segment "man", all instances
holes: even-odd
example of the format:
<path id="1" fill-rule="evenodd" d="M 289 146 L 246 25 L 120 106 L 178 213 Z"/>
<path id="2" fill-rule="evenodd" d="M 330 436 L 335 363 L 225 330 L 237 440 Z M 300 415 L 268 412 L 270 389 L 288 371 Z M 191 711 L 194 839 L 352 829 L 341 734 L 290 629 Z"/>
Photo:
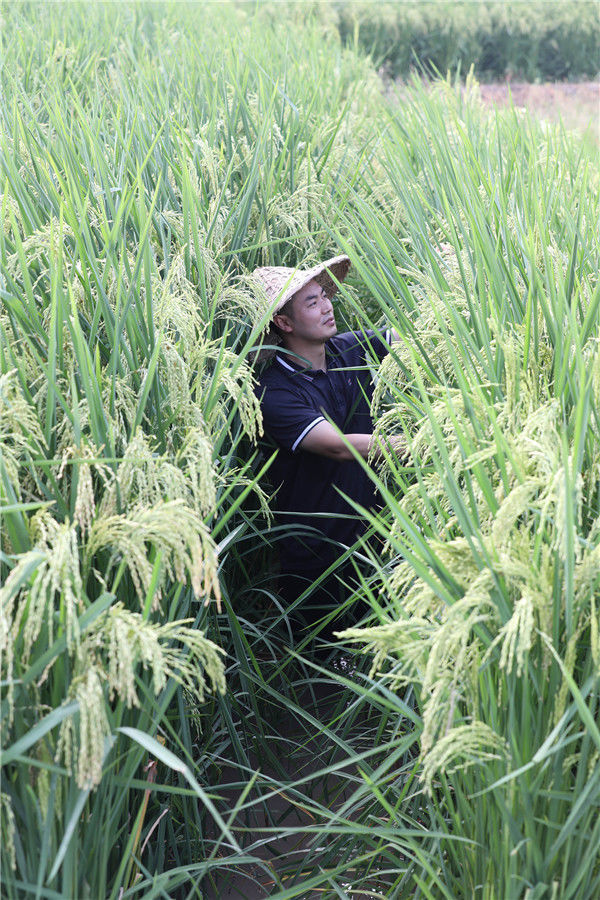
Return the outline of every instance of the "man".
<path id="1" fill-rule="evenodd" d="M 369 359 L 381 359 L 387 354 L 392 334 L 386 333 L 385 342 L 369 331 L 338 334 L 331 300 L 350 268 L 348 256 L 338 256 L 306 271 L 277 267 L 261 267 L 252 276 L 264 289 L 273 306 L 271 338 L 282 343 L 269 368 L 260 376 L 259 387 L 265 432 L 279 450 L 268 474 L 275 491 L 276 522 L 294 526 L 294 534 L 286 533 L 279 543 L 281 568 L 281 591 L 287 603 L 291 603 L 322 575 L 366 529 L 366 523 L 346 500 L 344 494 L 365 508 L 373 507 L 378 499 L 373 484 L 349 447 L 366 459 L 372 450 L 373 428 L 369 406 L 372 393 Z M 304 617 L 311 625 L 345 598 L 344 585 L 354 570 L 347 564 L 325 579 L 303 607 Z M 390 442 L 390 449 L 403 450 L 402 440 L 397 438 Z"/>

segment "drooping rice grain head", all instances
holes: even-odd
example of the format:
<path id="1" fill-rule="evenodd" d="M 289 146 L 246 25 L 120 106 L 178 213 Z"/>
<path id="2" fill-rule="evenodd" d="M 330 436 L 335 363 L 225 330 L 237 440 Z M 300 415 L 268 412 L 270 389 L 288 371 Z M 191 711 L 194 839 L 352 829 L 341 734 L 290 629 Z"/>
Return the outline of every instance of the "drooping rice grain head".
<path id="1" fill-rule="evenodd" d="M 428 791 L 432 793 L 436 777 L 440 772 L 447 776 L 459 770 L 463 771 L 474 765 L 480 765 L 486 761 L 506 759 L 508 751 L 507 743 L 485 723 L 479 721 L 459 726 L 438 739 L 428 755 L 423 760 L 423 781 Z"/>
<path id="2" fill-rule="evenodd" d="M 221 342 L 208 341 L 197 346 L 189 362 L 190 368 L 197 373 L 192 381 L 192 395 L 204 410 L 206 426 L 212 434 L 218 434 L 224 429 L 229 430 L 228 419 L 229 403 L 234 404 L 245 432 L 253 442 L 262 434 L 262 417 L 259 402 L 254 392 L 255 379 L 250 366 Z"/>
<path id="3" fill-rule="evenodd" d="M 23 647 L 21 653 L 22 662 L 27 663 L 30 652 L 43 627 L 47 628 L 49 644 L 53 641 L 55 625 L 55 604 L 60 600 L 64 613 L 64 626 L 69 648 L 76 644 L 79 636 L 77 621 L 78 614 L 82 609 L 82 595 L 83 589 L 76 527 L 69 522 L 59 523 L 45 510 L 36 514 L 32 521 L 33 550 L 20 556 L 0 591 L 0 603 L 3 608 L 4 634 L 7 640 L 16 640 L 18 633 L 22 635 Z"/>
<path id="4" fill-rule="evenodd" d="M 11 800 L 8 794 L 0 791 L 0 811 L 1 831 L 3 838 L 3 851 L 9 859 L 9 866 L 14 872 L 16 869 L 16 862 L 15 833 L 16 828 L 15 823 L 15 818 Z"/>
<path id="5" fill-rule="evenodd" d="M 213 459 L 213 447 L 209 436 L 204 427 L 198 427 L 188 430 L 176 455 L 176 464 L 184 474 L 188 504 L 198 511 L 202 517 L 208 517 L 215 512 L 217 501 L 217 483 L 218 477 Z M 232 472 L 229 477 L 234 477 Z"/>
<path id="6" fill-rule="evenodd" d="M 76 765 L 76 783 L 83 790 L 92 788 L 99 784 L 102 778 L 102 770 L 105 740 L 110 736 L 111 730 L 107 715 L 103 687 L 105 676 L 103 670 L 92 664 L 88 657 L 84 655 L 80 671 L 71 681 L 69 693 L 78 703 L 78 729 L 76 738 L 71 716 L 63 721 L 70 723 L 61 730 L 57 752 L 57 762 L 64 752 L 65 762 L 69 768 Z M 74 748 L 67 752 L 64 745 L 69 740 L 73 742 Z"/>
<path id="7" fill-rule="evenodd" d="M 157 502 L 153 507 L 133 507 L 124 514 L 96 516 L 84 548 L 84 565 L 88 570 L 96 553 L 102 550 L 110 551 L 109 570 L 123 560 L 131 575 L 138 601 L 142 604 L 150 585 L 154 567 L 148 553 L 149 548 L 164 558 L 154 605 L 158 605 L 163 587 L 167 578 L 184 583 L 189 582 L 196 597 L 208 601 L 211 597 L 220 601 L 220 588 L 217 569 L 217 552 L 209 531 L 199 515 L 179 500 Z"/>
<path id="8" fill-rule="evenodd" d="M 186 273 L 185 256 L 186 248 L 179 248 L 171 260 L 165 279 L 153 278 L 153 311 L 154 321 L 158 332 L 168 336 L 173 343 L 177 343 L 178 349 L 183 356 L 192 351 L 196 343 L 203 338 L 206 326 L 198 300 L 197 288 L 188 278 Z M 207 290 L 212 293 L 217 287 L 221 275 L 216 262 L 207 249 L 202 260 L 202 272 L 207 284 Z"/>
<path id="9" fill-rule="evenodd" d="M 186 627 L 186 622 L 176 621 L 161 625 L 143 620 L 141 615 L 127 610 L 120 604 L 115 604 L 110 609 L 100 636 L 103 646 L 103 651 L 108 657 L 107 680 L 110 700 L 116 695 L 128 706 L 138 706 L 139 702 L 135 687 L 135 675 L 139 665 L 151 671 L 153 688 L 157 696 L 165 686 L 168 678 L 173 677 L 180 681 L 202 704 L 206 688 L 206 679 L 210 680 L 211 688 L 221 692 L 225 690 L 224 671 L 220 656 L 224 651 L 206 638 L 200 630 Z M 94 635 L 94 647 L 97 653 L 99 636 Z"/>
<path id="10" fill-rule="evenodd" d="M 43 456 L 46 449 L 46 441 L 35 410 L 24 396 L 20 388 L 16 370 L 0 373 L 0 454 L 5 471 L 17 496 L 20 496 L 20 466 L 22 461 L 31 459 L 32 456 Z"/>
<path id="11" fill-rule="evenodd" d="M 128 509 L 150 507 L 165 500 L 186 500 L 185 476 L 183 471 L 171 461 L 168 455 L 159 455 L 139 427 L 126 447 L 113 481 L 103 495 L 100 507 L 101 515 L 116 514 L 119 508 L 125 513 Z"/>
<path id="12" fill-rule="evenodd" d="M 187 627 L 185 622 L 178 621 L 162 624 L 145 621 L 140 614 L 129 612 L 120 602 L 108 609 L 107 616 L 97 622 L 78 647 L 74 660 L 74 676 L 70 684 L 68 698 L 77 701 L 78 715 L 63 720 L 56 749 L 56 760 L 76 772 L 77 785 L 83 790 L 97 787 L 102 779 L 105 744 L 111 733 L 107 703 L 118 699 L 128 707 L 140 706 L 134 682 L 141 668 L 151 671 L 153 692 L 158 696 L 171 678 L 181 684 L 199 703 L 203 703 L 208 680 L 212 690 L 225 691 L 224 667 L 221 658 L 222 650 L 197 629 Z"/>

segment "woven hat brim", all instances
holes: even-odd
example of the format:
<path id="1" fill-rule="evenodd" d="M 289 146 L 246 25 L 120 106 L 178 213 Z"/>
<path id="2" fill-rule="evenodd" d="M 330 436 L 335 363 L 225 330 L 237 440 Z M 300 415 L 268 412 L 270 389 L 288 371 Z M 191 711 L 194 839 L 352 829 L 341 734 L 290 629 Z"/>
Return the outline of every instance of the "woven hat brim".
<path id="1" fill-rule="evenodd" d="M 285 267 L 262 267 L 253 271 L 253 277 L 261 283 L 266 292 L 268 299 L 273 302 L 272 315 L 277 314 L 294 295 L 312 280 L 317 281 L 323 288 L 328 297 L 332 297 L 338 292 L 338 284 L 344 281 L 350 267 L 350 259 L 345 255 L 340 255 L 332 258 L 307 270 L 296 270 Z"/>

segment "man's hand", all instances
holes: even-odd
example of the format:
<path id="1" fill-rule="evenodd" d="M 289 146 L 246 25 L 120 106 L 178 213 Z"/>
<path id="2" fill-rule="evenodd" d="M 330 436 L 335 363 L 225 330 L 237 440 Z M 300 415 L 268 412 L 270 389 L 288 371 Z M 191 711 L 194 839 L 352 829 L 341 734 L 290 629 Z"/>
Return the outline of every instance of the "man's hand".
<path id="1" fill-rule="evenodd" d="M 378 445 L 375 449 L 375 459 L 381 459 L 385 453 L 397 456 L 405 465 L 410 463 L 411 459 L 406 440 L 403 435 L 394 435 L 386 436 L 380 435 L 378 439 Z"/>

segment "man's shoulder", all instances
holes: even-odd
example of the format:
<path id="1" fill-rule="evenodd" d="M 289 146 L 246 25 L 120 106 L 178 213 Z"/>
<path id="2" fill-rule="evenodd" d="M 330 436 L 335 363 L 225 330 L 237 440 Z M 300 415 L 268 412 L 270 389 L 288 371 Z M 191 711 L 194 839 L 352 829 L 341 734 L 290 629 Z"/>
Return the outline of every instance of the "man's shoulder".
<path id="1" fill-rule="evenodd" d="M 388 344 L 390 339 L 390 333 L 388 329 L 380 335 L 372 329 L 345 332 L 334 336 L 327 343 L 328 348 L 331 353 L 342 358 L 346 357 L 348 362 L 352 361 L 354 357 L 364 360 L 373 355 L 380 358 L 387 353 L 388 349 L 382 341 L 381 336 Z"/>
<path id="2" fill-rule="evenodd" d="M 296 393 L 300 387 L 299 380 L 290 376 L 291 373 L 287 371 L 285 367 L 273 360 L 258 376 L 258 393 L 263 394 L 266 392 L 273 394 L 279 392 L 289 392 Z"/>
<path id="3" fill-rule="evenodd" d="M 359 351 L 364 347 L 372 332 L 358 330 L 340 333 L 334 336 L 327 341 L 327 348 L 332 354 L 339 355 Z"/>

